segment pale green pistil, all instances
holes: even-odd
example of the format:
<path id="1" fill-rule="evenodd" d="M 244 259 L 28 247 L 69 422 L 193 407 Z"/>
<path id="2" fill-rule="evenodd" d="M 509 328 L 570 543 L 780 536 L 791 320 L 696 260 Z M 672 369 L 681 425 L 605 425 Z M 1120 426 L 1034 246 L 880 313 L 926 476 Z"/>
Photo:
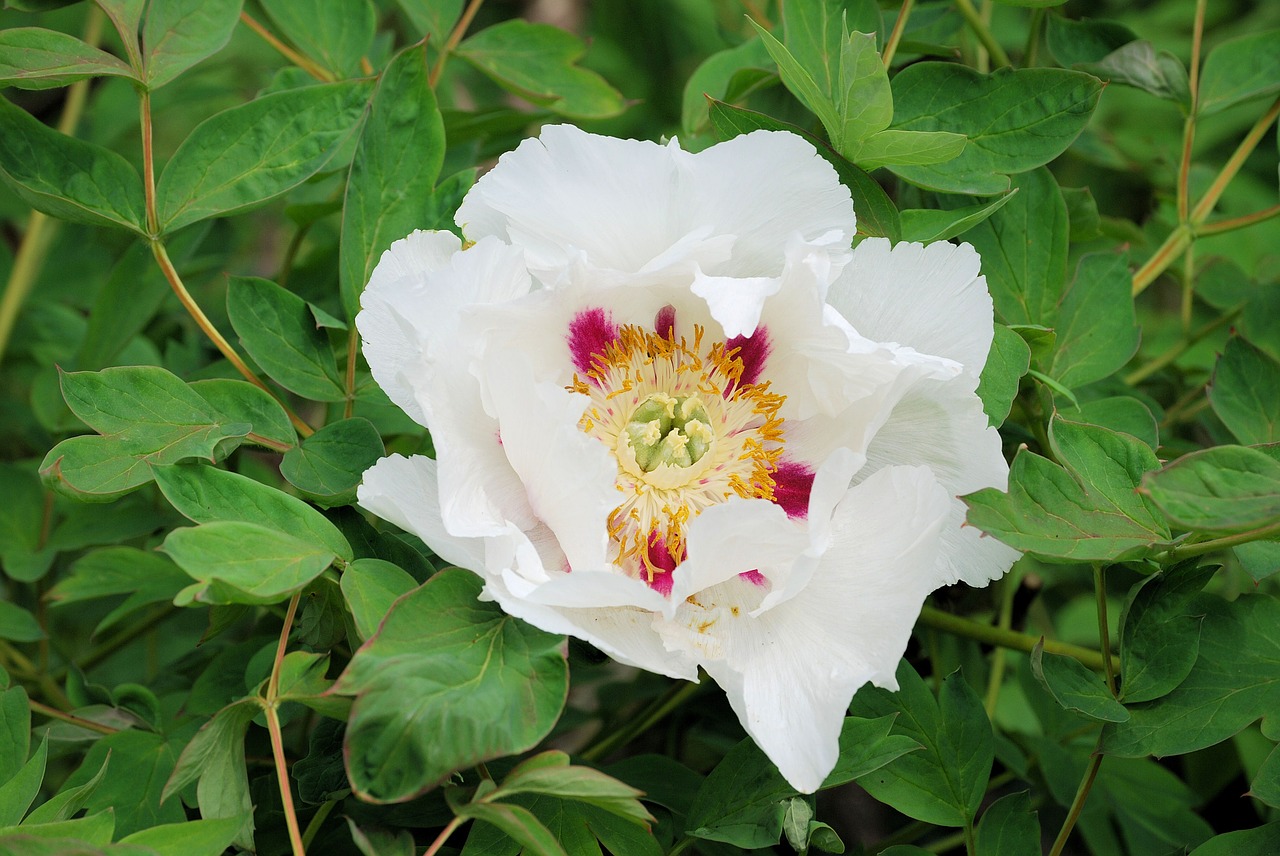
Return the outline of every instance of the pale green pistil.
<path id="1" fill-rule="evenodd" d="M 713 437 L 707 412 L 696 396 L 675 397 L 655 392 L 641 402 L 625 427 L 629 444 L 634 452 L 637 463 L 644 472 L 652 472 L 663 464 L 682 468 L 689 467 L 698 462 L 708 452 Z"/>

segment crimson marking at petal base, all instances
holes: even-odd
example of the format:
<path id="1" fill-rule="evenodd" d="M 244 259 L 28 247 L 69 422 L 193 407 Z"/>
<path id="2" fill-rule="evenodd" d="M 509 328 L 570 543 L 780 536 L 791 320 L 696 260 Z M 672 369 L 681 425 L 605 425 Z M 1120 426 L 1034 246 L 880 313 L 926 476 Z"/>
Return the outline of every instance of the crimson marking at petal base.
<path id="1" fill-rule="evenodd" d="M 743 572 L 737 576 L 759 587 L 763 587 L 767 585 L 767 579 L 759 570 L 755 569 L 749 571 Z"/>
<path id="2" fill-rule="evenodd" d="M 655 316 L 654 327 L 655 331 L 658 336 L 674 339 L 675 329 L 676 312 L 674 306 L 668 304 L 660 309 Z"/>
<path id="3" fill-rule="evenodd" d="M 740 336 L 731 338 L 726 342 L 726 352 L 738 349 L 735 356 L 743 362 L 743 370 L 739 385 L 755 384 L 759 382 L 772 349 L 765 326 L 759 326 L 751 337 Z"/>
<path id="4" fill-rule="evenodd" d="M 673 573 L 677 564 L 675 560 L 669 553 L 665 540 L 656 531 L 650 535 L 648 547 L 648 562 L 656 571 L 648 582 L 649 586 L 666 598 L 670 595 L 673 585 Z"/>
<path id="5" fill-rule="evenodd" d="M 608 312 L 602 308 L 597 307 L 579 311 L 570 321 L 566 339 L 574 365 L 584 376 L 591 372 L 593 362 L 592 355 L 603 355 L 606 351 L 606 346 L 618 338 L 619 331 Z"/>
<path id="6" fill-rule="evenodd" d="M 792 519 L 804 519 L 807 515 L 809 499 L 815 477 L 815 472 L 802 463 L 791 461 L 781 461 L 772 475 L 774 479 L 774 500 Z"/>

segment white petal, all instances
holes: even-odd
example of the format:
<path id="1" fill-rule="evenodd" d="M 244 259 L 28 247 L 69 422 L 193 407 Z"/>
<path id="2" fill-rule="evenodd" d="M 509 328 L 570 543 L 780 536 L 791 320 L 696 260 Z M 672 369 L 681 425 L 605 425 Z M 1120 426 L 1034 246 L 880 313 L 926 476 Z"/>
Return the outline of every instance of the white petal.
<path id="1" fill-rule="evenodd" d="M 358 502 L 361 507 L 419 537 L 440 556 L 452 564 L 478 572 L 484 568 L 485 543 L 483 539 L 455 537 L 445 530 L 440 513 L 440 498 L 436 462 L 424 456 L 405 457 L 395 454 L 380 460 L 363 474 L 362 484 L 357 489 Z"/>
<path id="2" fill-rule="evenodd" d="M 503 452 L 522 482 L 533 513 L 551 529 L 574 571 L 607 569 L 607 516 L 616 505 L 617 461 L 605 446 L 579 429 L 585 399 L 554 383 L 535 381 L 531 368 L 520 352 L 492 347 L 485 356 L 483 372 L 499 426 Z"/>
<path id="3" fill-rule="evenodd" d="M 1009 468 L 1002 455 L 1000 435 L 989 425 L 971 379 L 966 376 L 947 382 L 927 381 L 914 388 L 898 404 L 870 444 L 865 474 L 883 467 L 904 464 L 924 464 L 931 469 L 952 498 L 950 519 L 943 531 L 943 549 L 940 555 L 940 571 L 944 585 L 960 581 L 980 587 L 1003 575 L 1020 554 L 1010 548 L 964 524 L 966 507 L 958 497 L 988 487 L 1006 490 Z"/>
<path id="4" fill-rule="evenodd" d="M 747 277 L 743 278 L 708 276 L 699 271 L 692 286 L 693 293 L 706 301 L 711 315 L 723 328 L 725 337 L 750 336 L 755 333 L 766 298 L 778 292 L 781 286 L 780 279 L 767 277 Z"/>
<path id="5" fill-rule="evenodd" d="M 893 674 L 925 597 L 938 583 L 935 563 L 940 531 L 948 512 L 948 498 L 927 469 L 899 467 L 881 471 L 850 490 L 835 512 L 833 541 L 806 588 L 794 598 L 756 617 L 737 616 L 724 634 L 726 657 L 703 665 L 725 689 L 744 726 L 792 786 L 805 793 L 818 789 L 838 758 L 838 735 L 849 700 L 861 684 Z"/>
<path id="6" fill-rule="evenodd" d="M 808 545 L 808 537 L 804 526 L 791 520 L 780 506 L 763 500 L 748 500 L 734 496 L 724 503 L 706 509 L 691 522 L 687 532 L 688 556 L 676 569 L 673 576 L 672 602 L 679 603 L 689 596 L 746 572 L 758 571 L 774 585 L 781 585 L 791 574 L 793 565 L 804 558 L 803 554 Z"/>
<path id="7" fill-rule="evenodd" d="M 833 231 L 839 233 L 835 249 L 846 252 L 856 229 L 851 197 L 828 162 L 805 139 L 790 133 L 756 131 L 727 141 L 696 154 L 674 152 L 690 175 L 690 192 L 684 195 L 684 214 L 693 223 L 712 223 L 715 233 L 737 235 L 733 256 L 724 266 L 707 272 L 741 277 L 778 276 L 788 243 L 798 234 L 805 241 L 815 241 Z"/>
<path id="8" fill-rule="evenodd" d="M 547 126 L 538 140 L 526 140 L 479 180 L 460 207 L 456 220 L 470 238 L 493 235 L 526 248 L 531 269 L 541 276 L 565 267 L 579 252 L 595 267 L 633 273 L 678 261 L 677 245 L 705 265 L 724 259 L 706 270 L 711 274 L 743 277 L 779 275 L 785 245 L 796 232 L 809 240 L 836 229 L 845 235 L 845 247 L 855 231 L 851 198 L 832 169 L 803 138 L 785 133 L 755 132 L 691 155 L 676 146 L 594 136 L 569 126 Z M 734 237 L 732 256 L 723 256 L 723 236 Z M 716 242 L 716 250 L 703 247 L 704 242 Z"/>
<path id="9" fill-rule="evenodd" d="M 852 260 L 828 292 L 828 300 L 862 335 L 871 339 L 908 346 L 919 352 L 950 358 L 964 366 L 965 372 L 977 378 L 986 360 L 993 336 L 993 307 L 985 279 L 979 274 L 981 259 L 969 244 L 954 245 L 946 242 L 890 244 L 887 239 L 866 239 L 855 248 Z"/>

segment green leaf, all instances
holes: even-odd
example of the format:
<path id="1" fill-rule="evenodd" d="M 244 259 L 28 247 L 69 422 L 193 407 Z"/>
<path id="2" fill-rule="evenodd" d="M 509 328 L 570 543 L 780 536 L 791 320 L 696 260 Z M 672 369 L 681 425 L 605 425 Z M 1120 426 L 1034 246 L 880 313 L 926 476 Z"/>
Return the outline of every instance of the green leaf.
<path id="1" fill-rule="evenodd" d="M 1280 441 L 1280 364 L 1239 336 L 1231 336 L 1216 364 L 1208 392 L 1209 401 L 1215 413 L 1243 445 L 1263 444 Z"/>
<path id="2" fill-rule="evenodd" d="M 161 825 L 138 831 L 121 839 L 121 843 L 150 848 L 160 856 L 220 856 L 230 846 L 244 822 L 244 818 L 234 817 L 206 819 Z"/>
<path id="3" fill-rule="evenodd" d="M 185 812 L 178 799 L 161 804 L 161 790 L 173 767 L 185 736 L 167 736 L 138 729 L 129 729 L 97 739 L 89 749 L 81 766 L 68 780 L 64 787 L 81 785 L 90 781 L 102 768 L 109 753 L 111 775 L 106 777 L 86 800 L 85 807 L 90 813 L 111 809 L 115 814 L 115 835 L 129 835 L 136 831 L 162 824 L 179 822 L 185 820 Z M 184 729 L 179 734 L 189 734 L 189 729 Z"/>
<path id="4" fill-rule="evenodd" d="M 46 634 L 33 614 L 26 609 L 6 600 L 0 600 L 0 639 L 23 643 L 32 642 L 46 638 Z"/>
<path id="5" fill-rule="evenodd" d="M 1000 69 L 987 76 L 955 63 L 921 62 L 901 70 L 893 80 L 894 130 L 941 131 L 965 135 L 969 142 L 957 158 L 935 166 L 895 166 L 890 169 L 909 182 L 936 191 L 990 196 L 1008 191 L 1010 184 L 1004 174 L 1023 173 L 1047 163 L 1061 154 L 1087 124 L 1103 87 L 1096 78 L 1079 72 L 1057 69 Z"/>
<path id="6" fill-rule="evenodd" d="M 1077 67 L 1109 82 L 1131 86 L 1147 92 L 1161 99 L 1173 101 L 1185 110 L 1191 104 L 1187 72 L 1178 58 L 1167 51 L 1157 53 L 1150 41 L 1131 41 L 1115 50 L 1099 61 L 1081 65 Z"/>
<path id="7" fill-rule="evenodd" d="M 1049 15 L 1046 19 L 1045 44 L 1051 56 L 1061 65 L 1065 67 L 1100 61 L 1119 47 L 1136 40 L 1137 36 L 1126 26 L 1117 22 L 1102 20 L 1085 20 L 1075 21 L 1063 16 Z"/>
<path id="8" fill-rule="evenodd" d="M 416 848 L 412 833 L 407 828 L 395 831 L 379 828 L 360 829 L 349 816 L 347 822 L 353 841 L 364 856 L 415 856 Z"/>
<path id="9" fill-rule="evenodd" d="M 0 781 L 9 782 L 27 763 L 31 730 L 29 700 L 25 690 L 19 685 L 0 691 Z"/>
<path id="10" fill-rule="evenodd" d="M 898 693 L 893 693 L 867 685 L 855 695 L 850 709 L 856 716 L 896 716 L 891 733 L 908 737 L 923 746 L 921 751 L 907 753 L 872 773 L 860 777 L 857 782 L 876 799 L 917 820 L 944 826 L 964 826 L 975 818 L 985 790 L 994 757 L 994 738 L 981 701 L 958 672 L 945 678 L 937 701 L 912 667 L 903 660 L 897 671 Z"/>
<path id="11" fill-rule="evenodd" d="M 654 819 L 639 801 L 642 792 L 602 772 L 588 767 L 569 765 L 568 755 L 553 749 L 526 760 L 511 771 L 490 798 L 496 800 L 519 794 L 536 794 L 581 802 L 592 805 L 642 827 L 652 823 Z"/>
<path id="12" fill-rule="evenodd" d="M 730 750 L 703 783 L 688 810 L 688 834 L 745 848 L 767 848 L 779 842 L 787 803 L 797 794 L 752 740 L 746 739 Z M 918 747 L 911 737 L 889 734 L 893 721 L 888 716 L 872 719 L 849 717 L 844 720 L 840 737 L 840 755 L 836 767 L 823 784 L 823 788 L 833 787 L 869 774 Z"/>
<path id="13" fill-rule="evenodd" d="M 1275 822 L 1249 829 L 1235 831 L 1216 836 L 1195 849 L 1189 856 L 1265 856 L 1280 849 L 1280 822 Z"/>
<path id="14" fill-rule="evenodd" d="M 161 230 L 168 233 L 208 217 L 221 216 L 247 209 L 289 191 L 319 171 L 355 130 L 364 111 L 371 85 L 363 80 L 291 89 L 271 94 L 220 112 L 197 126 L 178 149 L 161 174 L 156 191 Z"/>
<path id="15" fill-rule="evenodd" d="M 1158 461 L 1150 448 L 1135 438 L 1097 426 L 1075 423 L 1056 417 L 1050 423 L 1050 442 L 1063 467 L 1025 450 L 1018 454 L 1011 468 L 1008 494 L 988 488 L 963 497 L 969 508 L 968 523 L 1020 550 L 1047 557 L 1080 561 L 1118 561 L 1145 555 L 1152 546 L 1167 541 L 1170 534 L 1166 523 L 1135 490 L 1144 473 L 1158 468 Z"/>
<path id="16" fill-rule="evenodd" d="M 206 819 L 239 818 L 240 822 L 234 841 L 242 847 L 251 842 L 254 823 L 244 750 L 245 735 L 250 722 L 262 709 L 259 699 L 249 698 L 235 702 L 221 710 L 197 732 L 182 752 L 163 789 L 162 799 L 167 800 L 193 782 L 197 782 L 197 800 L 202 817 Z"/>
<path id="17" fill-rule="evenodd" d="M 317 61 L 338 78 L 358 76 L 362 57 L 369 52 L 377 25 L 375 9 L 369 0 L 262 0 L 263 8 L 288 39 L 306 56 Z"/>
<path id="18" fill-rule="evenodd" d="M 1003 325 L 996 324 L 991 349 L 981 373 L 977 392 L 992 427 L 997 427 L 1004 422 L 1017 395 L 1020 381 L 1030 366 L 1030 350 L 1024 339 L 1016 333 Z"/>
<path id="19" fill-rule="evenodd" d="M 1056 327 L 1057 345 L 1050 371 L 1053 377 L 1067 387 L 1077 388 L 1112 375 L 1126 364 L 1138 348 L 1140 332 L 1136 321 L 1132 291 L 1132 279 L 1125 254 L 1096 253 L 1081 257 L 1075 278 L 1062 297 Z"/>
<path id="20" fill-rule="evenodd" d="M 900 240 L 901 226 L 898 211 L 882 187 L 864 171 L 800 128 L 784 123 L 760 113 L 714 101 L 710 103 L 709 116 L 719 138 L 725 140 L 756 130 L 780 130 L 804 136 L 835 169 L 841 181 L 850 191 L 857 219 L 857 234 L 862 236 L 887 237 L 894 241 Z"/>
<path id="21" fill-rule="evenodd" d="M 303 501 L 242 475 L 199 464 L 191 463 L 159 468 L 154 472 L 157 484 L 166 498 L 180 513 L 197 523 L 220 521 L 238 521 L 272 527 L 279 532 L 312 542 L 348 562 L 353 558 L 351 547 L 336 527 L 321 514 Z"/>
<path id="22" fill-rule="evenodd" d="M 562 638 L 537 630 L 505 614 L 496 604 L 477 601 L 483 582 L 468 571 L 445 570 L 397 602 L 376 635 L 358 651 L 335 685 L 334 692 L 357 695 L 346 736 L 348 774 L 358 795 L 373 802 L 400 802 L 422 793 L 456 769 L 529 749 L 548 733 L 564 704 L 568 681 Z"/>
<path id="23" fill-rule="evenodd" d="M 1021 856 L 1025 854 L 1038 852 L 1040 847 L 1040 826 L 1037 813 L 1032 808 L 1029 792 L 1024 791 L 1005 796 L 992 803 L 984 813 L 976 831 L 976 856 Z"/>
<path id="24" fill-rule="evenodd" d="M 1018 194 L 989 218 L 963 234 L 963 238 L 973 244 L 983 258 L 983 271 L 990 289 L 998 318 L 1007 324 L 1039 325 L 1052 326 L 1056 318 L 1058 303 L 1066 280 L 1068 236 L 1069 229 L 1065 204 L 1056 182 L 1049 170 L 1039 169 L 1015 177 L 1012 183 Z"/>
<path id="25" fill-rule="evenodd" d="M 1092 719 L 1114 722 L 1126 721 L 1129 717 L 1128 712 L 1110 693 L 1100 677 L 1072 657 L 1043 652 L 1043 636 L 1032 650 L 1030 658 L 1031 669 L 1035 677 L 1062 708 L 1072 710 Z"/>
<path id="26" fill-rule="evenodd" d="M 58 444 L 45 456 L 40 473 L 52 487 L 83 500 L 107 500 L 152 480 L 151 465 L 168 465 L 190 457 L 213 458 L 230 450 L 224 441 L 245 437 L 251 425 L 230 422 L 172 373 L 155 366 L 115 367 L 98 372 L 61 373 L 63 396 L 74 415 L 103 435 L 74 437 Z"/>
<path id="27" fill-rule="evenodd" d="M 370 113 L 358 142 L 345 195 L 340 248 L 340 276 L 343 307 L 350 319 L 358 311 L 360 294 L 383 251 L 416 228 L 427 228 L 422 219 L 422 202 L 431 196 L 440 172 L 445 147 L 444 126 L 427 73 L 426 45 L 416 45 L 399 53 L 384 72 L 374 94 Z"/>
<path id="28" fill-rule="evenodd" d="M 292 536 L 260 524 L 238 521 L 215 521 L 192 528 L 175 529 L 165 540 L 161 548 L 198 583 L 181 596 L 179 600 L 221 604 L 231 603 L 270 604 L 283 601 L 305 586 L 332 564 L 337 554 L 326 546 Z"/>
<path id="29" fill-rule="evenodd" d="M 144 79 L 148 89 L 155 90 L 173 80 L 184 71 L 220 50 L 229 40 L 239 18 L 243 0 L 153 0 L 148 5 L 142 28 L 142 44 L 144 51 Z"/>
<path id="30" fill-rule="evenodd" d="M 1016 189 L 991 202 L 977 204 L 949 210 L 943 209 L 910 209 L 901 211 L 902 240 L 926 243 L 941 240 L 948 240 L 969 230 L 986 220 L 1017 194 Z"/>
<path id="31" fill-rule="evenodd" d="M 25 89 L 41 89 L 65 86 L 75 81 L 98 76 L 121 76 L 133 79 L 133 73 L 129 66 L 117 58 L 72 36 L 53 30 L 31 27 L 0 29 L 0 85 L 10 85 Z"/>
<path id="32" fill-rule="evenodd" d="M 309 399 L 320 401 L 342 400 L 346 395 L 326 333 L 318 327 L 306 301 L 269 280 L 249 277 L 229 277 L 227 299 L 228 317 L 246 351 L 271 378 L 287 389 Z"/>
<path id="33" fill-rule="evenodd" d="M 57 822 L 70 819 L 80 811 L 102 782 L 109 766 L 110 754 L 104 758 L 96 774 L 84 784 L 71 786 L 64 785 L 60 792 L 32 811 L 22 823 L 28 825 Z"/>
<path id="34" fill-rule="evenodd" d="M 513 19 L 486 28 L 457 46 L 455 53 L 507 90 L 563 116 L 580 119 L 605 118 L 620 114 L 626 106 L 623 96 L 595 72 L 579 67 L 574 63 L 585 53 L 585 45 L 574 35 L 556 27 Z"/>
<path id="35" fill-rule="evenodd" d="M 1228 40 L 1217 45 L 1206 57 L 1201 75 L 1197 107 L 1198 115 L 1207 116 L 1251 99 L 1272 96 L 1280 91 L 1280 30 L 1273 30 L 1251 33 Z"/>
<path id="36" fill-rule="evenodd" d="M 1072 243 L 1091 241 L 1101 236 L 1101 220 L 1095 198 L 1089 188 L 1069 188 L 1060 188 L 1067 208 L 1070 227 L 1069 235 Z"/>
<path id="37" fill-rule="evenodd" d="M 214 378 L 191 382 L 188 386 L 229 421 L 250 424 L 253 431 L 245 438 L 247 442 L 260 442 L 264 440 L 286 447 L 296 445 L 298 438 L 294 428 L 279 401 L 266 391 L 248 382 L 234 379 Z"/>
<path id="38" fill-rule="evenodd" d="M 1104 733 L 1102 747 L 1105 753 L 1131 757 L 1152 754 L 1161 756 L 1191 752 L 1223 741 L 1254 721 L 1280 709 L 1280 672 L 1275 665 L 1280 659 L 1280 601 L 1268 595 L 1244 594 L 1229 604 L 1216 596 L 1201 596 L 1193 601 L 1189 611 L 1204 614 L 1198 658 L 1189 675 L 1170 693 L 1152 701 L 1128 706 L 1132 717 L 1127 722 L 1109 725 Z"/>
<path id="39" fill-rule="evenodd" d="M 0 786 L 0 827 L 15 826 L 20 822 L 39 792 L 45 774 L 48 749 L 46 738 L 39 746 L 36 751 L 13 777 Z"/>
<path id="40" fill-rule="evenodd" d="M 58 219 L 93 225 L 122 227 L 146 235 L 142 181 L 135 169 L 121 156 L 96 144 L 74 138 L 48 127 L 6 99 L 0 98 L 0 174 L 19 197 L 32 207 Z"/>
<path id="41" fill-rule="evenodd" d="M 689 78 L 684 89 L 682 105 L 682 127 L 685 133 L 690 136 L 706 132 L 710 125 L 709 107 L 712 103 L 722 102 L 728 95 L 731 84 L 737 74 L 746 69 L 757 71 L 760 77 L 769 76 L 770 57 L 762 39 L 752 39 L 742 44 L 713 54 L 701 63 Z"/>
<path id="42" fill-rule="evenodd" d="M 281 474 L 298 489 L 324 505 L 339 505 L 352 503 L 364 472 L 386 453 L 376 427 L 366 419 L 357 417 L 330 423 L 286 453 L 281 462 Z"/>
<path id="43" fill-rule="evenodd" d="M 536 856 L 567 856 L 566 852 L 557 839 L 536 817 L 532 812 L 518 805 L 472 802 L 456 808 L 457 816 L 488 823 L 497 827 L 525 848 L 524 852 Z"/>
<path id="44" fill-rule="evenodd" d="M 340 580 L 341 590 L 362 641 L 372 637 L 396 600 L 417 586 L 417 582 L 406 572 L 392 563 L 376 559 L 362 558 L 354 561 L 344 571 Z"/>
<path id="45" fill-rule="evenodd" d="M 0 505 L 0 562 L 9 578 L 27 582 L 41 578 L 47 571 L 53 558 L 52 551 L 42 541 L 41 535 L 45 513 L 45 492 L 36 473 L 6 463 L 0 466 L 0 495 L 5 499 Z"/>
<path id="46" fill-rule="evenodd" d="M 132 65 L 136 70 L 141 68 L 139 33 L 146 0 L 94 0 L 111 20 L 119 35 Z"/>
<path id="47" fill-rule="evenodd" d="M 1219 446 L 1187 455 L 1143 479 L 1142 488 L 1175 525 L 1200 533 L 1221 534 L 1242 533 L 1280 523 L 1280 461 L 1256 449 L 1238 446 Z"/>
<path id="48" fill-rule="evenodd" d="M 108 810 L 73 819 L 47 823 L 0 827 L 0 840 L 19 834 L 35 836 L 43 839 L 62 840 L 73 839 L 86 845 L 110 845 L 114 832 L 114 812 Z"/>
<path id="49" fill-rule="evenodd" d="M 891 128 L 879 132 L 866 139 L 858 148 L 854 159 L 864 170 L 885 166 L 922 166 L 948 162 L 960 155 L 967 145 L 965 135 L 949 132 L 904 130 Z"/>
<path id="50" fill-rule="evenodd" d="M 1275 808 L 1280 808 L 1280 748 L 1273 749 L 1252 779 L 1249 795 Z M 1280 836 L 1276 843 L 1280 846 Z"/>
<path id="51" fill-rule="evenodd" d="M 1189 674 L 1198 657 L 1202 616 L 1190 607 L 1191 602 L 1215 572 L 1217 565 L 1200 567 L 1194 559 L 1163 570 L 1145 579 L 1134 588 L 1122 620 L 1120 654 L 1122 679 L 1121 696 L 1127 704 L 1151 701 L 1173 691 Z"/>
<path id="52" fill-rule="evenodd" d="M 1059 414 L 1070 421 L 1090 423 L 1136 437 L 1154 450 L 1158 447 L 1158 427 L 1154 416 L 1148 407 L 1140 400 L 1131 396 L 1114 396 L 1085 402 L 1078 407 L 1060 409 Z"/>
<path id="53" fill-rule="evenodd" d="M 409 19 L 414 30 L 420 35 L 428 37 L 429 43 L 435 45 L 444 44 L 451 30 L 460 17 L 463 9 L 463 0 L 397 0 L 397 4 Z"/>

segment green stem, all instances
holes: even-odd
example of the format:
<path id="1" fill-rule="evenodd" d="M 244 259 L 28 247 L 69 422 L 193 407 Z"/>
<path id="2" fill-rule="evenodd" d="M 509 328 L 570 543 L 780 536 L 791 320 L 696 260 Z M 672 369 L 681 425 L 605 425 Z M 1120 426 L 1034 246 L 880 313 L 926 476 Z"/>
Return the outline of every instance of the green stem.
<path id="1" fill-rule="evenodd" d="M 1027 40 L 1025 45 L 1022 66 L 1026 68 L 1034 67 L 1037 59 L 1040 36 L 1043 29 L 1047 11 L 1045 7 L 1038 7 L 1033 11 Z"/>
<path id="2" fill-rule="evenodd" d="M 1093 569 L 1100 647 L 1105 655 L 1109 655 L 1111 651 L 1110 634 L 1107 616 L 1107 609 L 1105 579 L 1105 570 L 1101 564 L 1095 562 Z M 1104 670 L 1107 686 L 1113 696 L 1117 696 L 1117 690 L 1113 657 L 1104 655 L 1103 659 Z"/>
<path id="3" fill-rule="evenodd" d="M 1204 222 L 1228 185 L 1264 136 L 1270 126 L 1280 114 L 1280 98 L 1278 98 L 1267 111 L 1254 125 L 1246 135 L 1203 197 L 1191 212 L 1190 221 L 1193 225 Z"/>
<path id="4" fill-rule="evenodd" d="M 1040 637 L 1000 628 L 963 618 L 926 605 L 920 613 L 919 624 L 995 646 L 1030 653 Z M 1100 671 L 1104 669 L 1104 658 L 1101 652 L 1067 643 L 1046 639 L 1043 650 L 1072 657 L 1088 667 Z"/>
<path id="5" fill-rule="evenodd" d="M 967 856 L 976 856 L 977 852 L 973 822 L 971 818 L 967 818 L 963 830 L 963 840 Z"/>
<path id="6" fill-rule="evenodd" d="M 73 715 L 33 700 L 29 698 L 28 703 L 32 712 L 82 728 L 106 735 L 117 733 L 119 729 Z"/>
<path id="7" fill-rule="evenodd" d="M 904 0 L 893 28 L 882 52 L 882 59 L 885 69 L 889 68 L 902 37 L 906 23 L 914 6 L 915 0 Z"/>
<path id="8" fill-rule="evenodd" d="M 979 13 L 970 0 L 954 0 L 954 4 L 983 47 L 998 67 L 1009 67 L 1011 63 L 1006 53 L 996 40 L 982 19 Z"/>
<path id="9" fill-rule="evenodd" d="M 328 800 L 321 805 L 309 822 L 302 836 L 303 847 L 309 847 L 322 826 L 338 803 L 338 800 Z"/>
<path id="10" fill-rule="evenodd" d="M 1176 343 L 1172 347 L 1142 366 L 1125 376 L 1124 381 L 1128 386 L 1135 386 L 1169 365 L 1194 345 L 1222 327 L 1232 323 L 1240 313 L 1242 308 L 1238 307 L 1216 317 Z"/>
<path id="11" fill-rule="evenodd" d="M 1168 555 L 1171 560 L 1175 560 L 1208 554 L 1254 541 L 1267 539 L 1274 535 L 1280 534 L 1280 522 L 1242 533 L 1194 543 L 1178 545 L 1168 550 Z"/>
<path id="12" fill-rule="evenodd" d="M 465 822 L 462 818 L 455 817 L 448 823 L 437 837 L 424 853 L 423 856 L 435 856 L 453 832 Z"/>
<path id="13" fill-rule="evenodd" d="M 1007 631 L 1011 629 L 1013 600 L 1019 587 L 1020 580 L 1016 571 L 1012 571 L 997 583 L 1000 596 L 998 628 Z M 984 705 L 989 719 L 993 717 L 999 696 L 999 691 L 1003 681 L 1006 653 L 1006 648 L 996 647 L 993 657 Z"/>
<path id="14" fill-rule="evenodd" d="M 2 360 L 20 312 L 38 277 L 56 232 L 57 223 L 41 212 L 33 210 L 13 263 L 0 305 L 0 360 Z M 70 85 L 57 129 L 65 135 L 73 135 L 84 111 L 90 80 L 80 80 Z M 92 5 L 87 15 L 83 40 L 95 48 L 100 42 L 104 19 L 101 9 Z"/>
<path id="15" fill-rule="evenodd" d="M 674 685 L 662 696 L 657 699 L 631 721 L 581 752 L 579 756 L 585 760 L 592 761 L 601 760 L 617 749 L 622 747 L 663 719 L 705 688 L 705 683 L 682 682 Z"/>
<path id="16" fill-rule="evenodd" d="M 1094 751 L 1090 758 L 1089 763 L 1065 820 L 1051 849 L 1049 856 L 1060 856 L 1081 813 L 1097 775 L 1102 758 L 1101 751 L 1101 733 Z"/>
<path id="17" fill-rule="evenodd" d="M 305 847 L 293 799 L 288 769 L 284 753 L 282 732 L 278 713 L 280 672 L 287 649 L 289 636 L 301 596 L 300 591 L 290 598 L 266 690 L 264 711 L 270 737 L 274 762 L 289 838 L 294 856 L 305 856 Z"/>
<path id="18" fill-rule="evenodd" d="M 1146 289 L 1178 256 L 1190 243 L 1193 237 L 1191 228 L 1185 224 L 1178 224 L 1149 260 L 1134 273 L 1132 293 L 1136 296 Z"/>
<path id="19" fill-rule="evenodd" d="M 1200 224 L 1196 228 L 1197 237 L 1202 237 L 1219 234 L 1254 225 L 1265 221 L 1280 215 L 1280 205 L 1275 205 L 1268 208 L 1249 214 L 1213 223 Z"/>
<path id="20" fill-rule="evenodd" d="M 242 22 L 291 62 L 321 82 L 331 82 L 335 80 L 334 75 L 308 58 L 291 49 L 276 37 L 259 22 L 247 13 L 242 11 L 240 18 Z"/>
<path id="21" fill-rule="evenodd" d="M 441 49 L 436 64 L 431 71 L 429 77 L 429 85 L 434 89 L 438 81 L 448 57 L 464 36 L 484 0 L 470 0 L 466 8 Z"/>

